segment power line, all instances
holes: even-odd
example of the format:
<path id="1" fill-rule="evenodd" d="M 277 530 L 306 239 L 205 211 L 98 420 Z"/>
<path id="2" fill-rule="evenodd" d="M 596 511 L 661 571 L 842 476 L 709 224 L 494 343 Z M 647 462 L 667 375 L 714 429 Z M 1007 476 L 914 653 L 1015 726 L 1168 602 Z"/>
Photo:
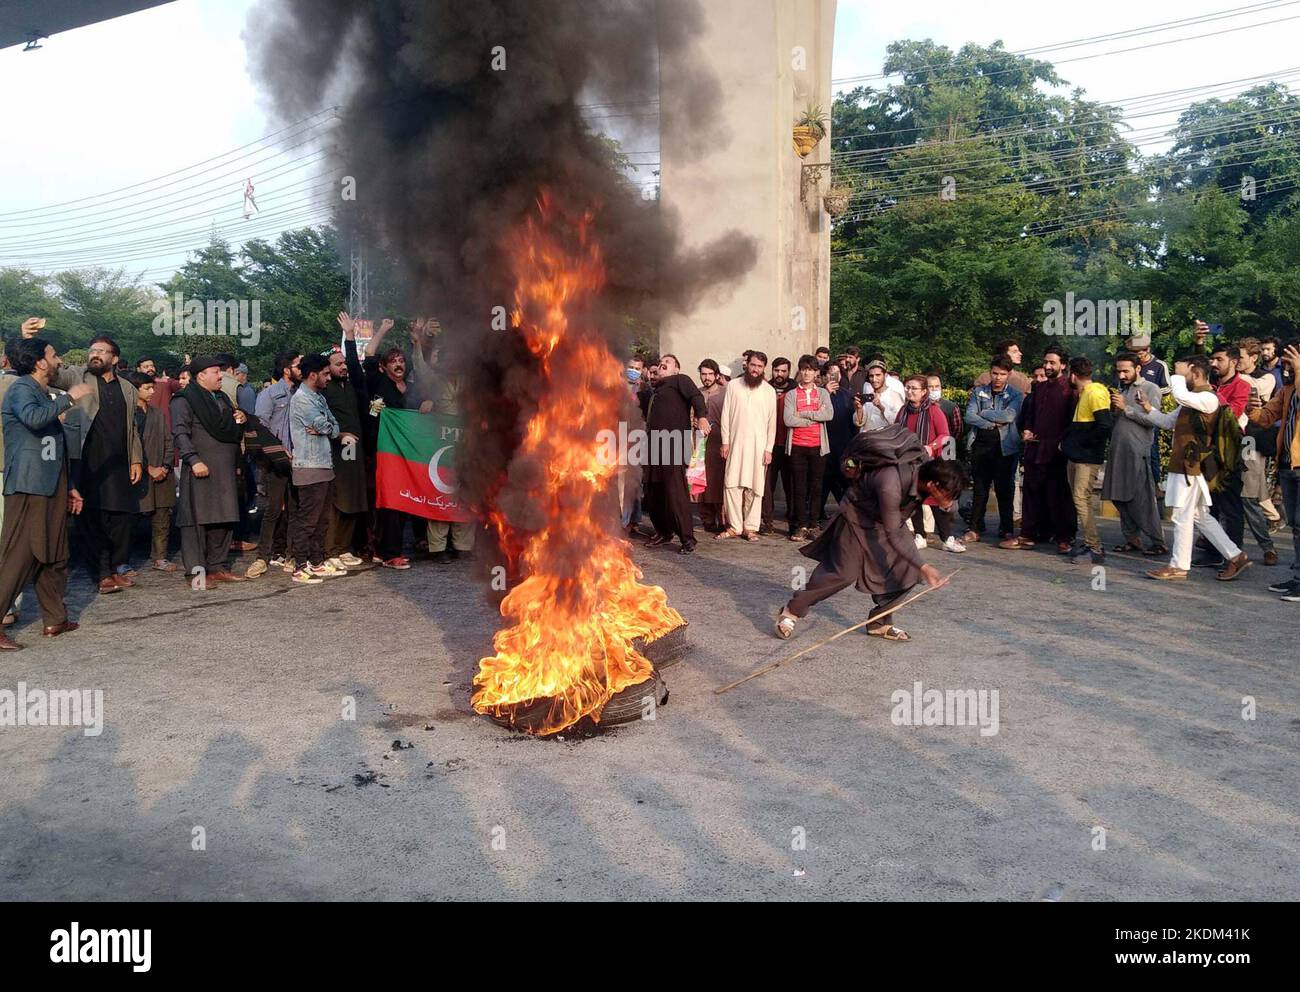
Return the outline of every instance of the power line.
<path id="1" fill-rule="evenodd" d="M 1009 56 L 1025 56 L 1053 51 L 1086 46 L 1104 41 L 1117 40 L 1138 35 L 1158 33 L 1176 28 L 1255 13 L 1292 5 L 1296 0 L 1269 0 L 1263 2 L 1206 14 L 1129 29 L 1072 41 L 1060 42 L 1000 53 Z M 951 62 L 941 63 L 930 63 L 909 67 L 893 72 L 884 72 L 831 79 L 832 86 L 855 82 L 887 78 L 892 75 L 906 75 L 929 69 L 951 68 Z M 945 79 L 972 78 L 989 74 L 983 73 L 971 73 Z M 1188 38 L 1169 41 L 1161 44 L 1194 39 Z M 1069 59 L 1060 62 L 1077 60 Z"/>

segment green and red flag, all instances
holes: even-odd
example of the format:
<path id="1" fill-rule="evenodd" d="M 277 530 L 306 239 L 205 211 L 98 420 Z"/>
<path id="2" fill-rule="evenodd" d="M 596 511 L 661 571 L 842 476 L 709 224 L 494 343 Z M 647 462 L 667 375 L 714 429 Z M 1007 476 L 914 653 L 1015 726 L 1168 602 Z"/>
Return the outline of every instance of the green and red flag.
<path id="1" fill-rule="evenodd" d="M 460 417 L 432 414 L 421 414 L 415 411 L 383 409 L 380 416 L 377 455 L 376 504 L 380 508 L 396 510 L 435 520 L 452 521 L 468 521 L 472 517 L 457 501 L 454 470 L 458 447 L 465 435 Z"/>

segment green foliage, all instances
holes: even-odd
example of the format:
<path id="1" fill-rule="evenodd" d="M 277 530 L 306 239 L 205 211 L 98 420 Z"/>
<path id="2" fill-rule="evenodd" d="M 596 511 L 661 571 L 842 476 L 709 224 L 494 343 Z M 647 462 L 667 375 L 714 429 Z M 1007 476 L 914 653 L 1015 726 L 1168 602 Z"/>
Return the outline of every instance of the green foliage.
<path id="1" fill-rule="evenodd" d="M 1044 304 L 1072 292 L 1076 299 L 1151 301 L 1159 354 L 1188 350 L 1195 319 L 1224 323 L 1230 336 L 1294 334 L 1300 323 L 1300 224 L 1295 187 L 1300 181 L 1300 101 L 1278 84 L 1256 87 L 1235 98 L 1195 104 L 1180 118 L 1169 153 L 1145 160 L 1122 133 L 1120 111 L 1067 92 L 1051 64 L 1005 52 L 1000 44 L 949 49 L 926 40 L 891 44 L 883 69 L 902 78 L 879 89 L 864 86 L 836 97 L 833 110 L 834 181 L 855 184 L 851 205 L 832 232 L 831 349 L 854 344 L 908 372 L 938 365 L 952 380 L 981 372 L 996 340 L 1018 337 L 1029 360 L 1050 342 L 1043 334 Z M 1120 336 L 1066 339 L 1066 347 L 1104 361 L 1120 348 Z"/>

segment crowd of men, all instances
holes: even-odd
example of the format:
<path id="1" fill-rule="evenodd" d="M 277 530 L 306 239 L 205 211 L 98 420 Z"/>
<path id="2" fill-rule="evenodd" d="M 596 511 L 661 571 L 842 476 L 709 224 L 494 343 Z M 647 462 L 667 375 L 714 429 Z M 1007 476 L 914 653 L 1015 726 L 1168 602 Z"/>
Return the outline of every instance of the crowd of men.
<path id="1" fill-rule="evenodd" d="M 0 606 L 6 628 L 16 622 L 27 583 L 34 583 L 45 636 L 54 637 L 75 629 L 64 602 L 73 545 L 103 595 L 135 589 L 137 568 L 131 561 L 133 535 L 148 522 L 149 569 L 177 574 L 196 592 L 256 579 L 275 569 L 289 573 L 296 584 L 315 585 L 370 563 L 401 571 L 411 566 L 403 551 L 408 524 L 416 547 L 441 564 L 472 553 L 473 528 L 415 518 L 375 504 L 375 460 L 379 414 L 385 408 L 455 413 L 454 378 L 436 375 L 438 324 L 424 319 L 414 322 L 405 348 L 385 339 L 394 323 L 385 319 L 359 355 L 353 318 L 340 312 L 343 344 L 318 355 L 286 351 L 275 357 L 273 379 L 259 391 L 248 383 L 248 369 L 229 354 L 187 357 L 183 368 L 163 371 L 148 355 L 128 364 L 114 339 L 100 335 L 89 342 L 85 366 L 66 365 L 42 333 L 46 321 L 31 317 L 4 349 L 0 410 L 3 432 L 3 528 L 0 532 Z M 256 555 L 241 575 L 232 570 L 232 557 L 252 551 Z M 22 647 L 0 632 L 0 651 Z M 181 565 L 171 560 L 178 546 Z"/>
<path id="2" fill-rule="evenodd" d="M 1073 561 L 1105 562 L 1098 526 L 1101 499 L 1116 506 L 1124 541 L 1109 551 L 1167 561 L 1147 573 L 1153 580 L 1185 580 L 1194 566 L 1214 567 L 1220 581 L 1233 581 L 1253 562 L 1242 546 L 1248 526 L 1266 566 L 1279 564 L 1274 535 L 1289 526 L 1295 553 L 1289 575 L 1268 587 L 1289 602 L 1300 602 L 1300 453 L 1295 376 L 1300 369 L 1300 341 L 1216 341 L 1198 321 L 1192 350 L 1169 366 L 1153 354 L 1149 337 L 1132 338 L 1111 362 L 1109 386 L 1091 360 L 1052 345 L 1025 375 L 1019 343 L 1002 341 L 962 407 L 948 400 L 938 370 L 902 376 L 851 346 L 832 361 L 828 348 L 792 361 L 747 351 L 739 367 L 706 358 L 690 378 L 673 355 L 628 361 L 626 382 L 650 432 L 693 433 L 703 441 L 691 457 L 645 467 L 638 487 L 620 487 L 624 529 L 636 538 L 643 510 L 653 526 L 646 546 L 696 551 L 694 512 L 716 540 L 756 541 L 777 533 L 777 492 L 783 496 L 785 537 L 822 562 L 816 592 L 791 601 L 777 625 L 784 637 L 812 603 L 854 582 L 888 604 L 918 580 L 938 584 L 938 572 L 918 557 L 931 544 L 956 555 L 985 539 L 989 494 L 997 500 L 996 546 L 1009 551 L 1048 548 Z M 109 336 L 89 341 L 85 366 L 66 366 L 33 317 L 4 348 L 0 411 L 3 428 L 3 529 L 0 533 L 0 602 L 6 627 L 15 622 L 27 583 L 34 583 L 46 637 L 77 629 L 64 604 L 71 544 L 68 518 L 77 519 L 76 542 L 101 595 L 133 589 L 132 537 L 148 520 L 150 569 L 179 574 L 195 592 L 284 570 L 296 584 L 313 585 L 371 563 L 404 570 L 407 525 L 416 548 L 442 564 L 473 552 L 473 526 L 423 521 L 375 504 L 375 455 L 382 409 L 456 413 L 455 378 L 436 374 L 438 322 L 416 320 L 405 348 L 386 340 L 394 322 L 384 320 L 359 354 L 353 318 L 339 313 L 343 344 L 318 355 L 287 351 L 275 357 L 272 380 L 257 391 L 232 355 L 187 358 L 183 369 L 162 370 L 146 355 L 129 364 Z M 876 471 L 883 464 L 909 466 L 901 499 Z M 893 548 L 877 560 L 850 551 L 878 539 Z M 255 554 L 242 575 L 232 570 L 232 552 Z M 907 634 L 883 621 L 870 631 L 896 640 Z M 956 524 L 968 479 L 971 495 L 963 526 Z M 1165 541 L 1162 492 L 1174 536 Z M 21 647 L 0 632 L 0 651 Z"/>
<path id="3" fill-rule="evenodd" d="M 1300 461 L 1295 376 L 1300 367 L 1300 341 L 1246 338 L 1231 343 L 1214 339 L 1207 324 L 1198 320 L 1189 352 L 1170 365 L 1153 354 L 1149 336 L 1132 337 L 1110 363 L 1108 384 L 1092 360 L 1053 345 L 1024 374 L 1022 349 L 1014 339 L 999 343 L 987 369 L 972 382 L 964 409 L 944 398 L 944 381 L 939 371 L 896 376 L 881 355 L 865 360 L 856 347 L 832 359 L 828 348 L 792 361 L 748 351 L 734 379 L 729 364 L 706 358 L 697 369 L 698 383 L 683 372 L 675 355 L 629 360 L 625 374 L 651 432 L 693 430 L 703 437 L 703 488 L 696 493 L 701 526 L 718 540 L 756 541 L 768 534 L 806 543 L 820 538 L 830 497 L 842 508 L 852 482 L 844 476 L 845 454 L 860 436 L 901 426 L 913 437 L 927 461 L 958 463 L 972 482 L 964 532 L 959 536 L 957 500 L 912 498 L 906 522 L 917 552 L 933 545 L 958 555 L 984 539 L 990 492 L 997 500 L 996 547 L 1010 551 L 1050 549 L 1073 562 L 1103 563 L 1108 555 L 1097 528 L 1103 499 L 1117 510 L 1124 541 L 1109 552 L 1165 561 L 1146 573 L 1156 581 L 1185 580 L 1193 567 L 1213 567 L 1219 581 L 1234 581 L 1254 561 L 1242 547 L 1248 526 L 1264 566 L 1279 565 L 1275 534 L 1289 526 L 1295 554 L 1288 575 L 1268 587 L 1287 602 L 1300 602 Z M 640 499 L 625 493 L 622 523 L 635 538 L 642 510 L 653 525 L 648 548 L 678 543 L 682 555 L 697 549 L 688 476 L 699 475 L 684 463 L 649 466 Z M 777 489 L 784 495 L 785 529 L 778 533 L 775 517 Z M 1172 541 L 1165 540 L 1164 511 L 1169 511 Z"/>

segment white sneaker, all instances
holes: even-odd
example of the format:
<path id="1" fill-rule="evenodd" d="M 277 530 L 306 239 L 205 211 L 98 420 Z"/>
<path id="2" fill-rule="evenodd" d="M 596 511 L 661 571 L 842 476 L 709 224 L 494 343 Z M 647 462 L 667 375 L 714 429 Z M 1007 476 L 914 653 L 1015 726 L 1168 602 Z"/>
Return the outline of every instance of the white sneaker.
<path id="1" fill-rule="evenodd" d="M 293 574 L 297 569 L 297 565 L 295 560 L 290 558 L 291 559 L 285 559 L 282 565 L 282 570 L 286 573 Z"/>
<path id="2" fill-rule="evenodd" d="M 346 566 L 339 556 L 327 559 L 327 564 L 339 571 L 346 571 Z"/>
<path id="3" fill-rule="evenodd" d="M 919 550 L 924 550 L 928 547 L 926 538 L 922 535 L 917 534 L 914 539 L 916 548 Z"/>
<path id="4" fill-rule="evenodd" d="M 953 536 L 949 536 L 943 543 L 942 548 L 948 552 L 957 553 L 963 553 L 967 550 L 966 546 L 959 541 Z"/>
<path id="5" fill-rule="evenodd" d="M 286 563 L 286 558 L 282 555 L 274 556 L 269 560 L 269 566 L 273 568 L 283 568 Z"/>
<path id="6" fill-rule="evenodd" d="M 363 560 L 349 552 L 340 556 L 335 560 L 341 562 L 343 566 L 348 568 L 361 566 L 365 564 Z"/>
<path id="7" fill-rule="evenodd" d="M 299 584 L 322 584 L 324 580 L 314 575 L 308 570 L 296 570 L 292 576 L 292 582 Z"/>
<path id="8" fill-rule="evenodd" d="M 327 561 L 318 566 L 309 565 L 306 569 L 311 575 L 322 578 L 327 578 L 336 577 L 343 574 L 346 574 L 346 570 L 337 569 Z"/>

